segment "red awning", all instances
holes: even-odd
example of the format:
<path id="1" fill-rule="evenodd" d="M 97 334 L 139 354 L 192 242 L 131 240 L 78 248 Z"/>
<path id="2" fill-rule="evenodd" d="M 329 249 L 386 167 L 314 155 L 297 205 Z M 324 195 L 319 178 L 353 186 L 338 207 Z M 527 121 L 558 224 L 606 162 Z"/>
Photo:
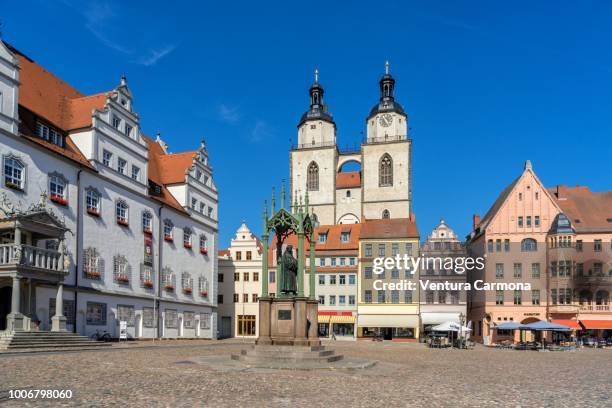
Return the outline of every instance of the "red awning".
<path id="1" fill-rule="evenodd" d="M 580 320 L 581 325 L 587 330 L 592 329 L 612 329 L 612 320 Z"/>
<path id="2" fill-rule="evenodd" d="M 554 319 L 550 321 L 553 323 L 562 325 L 567 326 L 574 330 L 582 330 L 582 328 L 576 320 L 566 319 Z"/>

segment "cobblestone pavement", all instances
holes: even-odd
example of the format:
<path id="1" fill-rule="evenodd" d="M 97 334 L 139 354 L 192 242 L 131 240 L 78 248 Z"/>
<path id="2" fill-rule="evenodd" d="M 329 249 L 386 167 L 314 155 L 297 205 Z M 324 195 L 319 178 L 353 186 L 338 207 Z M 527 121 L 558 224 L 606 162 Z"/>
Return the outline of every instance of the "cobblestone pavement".
<path id="1" fill-rule="evenodd" d="M 548 352 L 498 350 L 479 347 L 473 350 L 431 350 L 416 344 L 357 342 L 339 342 L 332 345 L 338 352 L 349 356 L 374 360 L 378 362 L 373 368 L 353 371 L 323 371 L 227 370 L 213 362 L 238 350 L 242 347 L 234 341 L 203 342 L 199 341 L 165 342 L 149 348 L 126 346 L 119 350 L 59 354 L 0 356 L 0 406 L 78 406 L 95 407 L 125 405 L 130 407 L 151 406 L 209 406 L 213 407 L 270 406 L 297 407 L 334 406 L 425 406 L 430 407 L 467 406 L 612 407 L 612 350 L 585 349 L 574 352 Z M 10 389 L 71 389 L 74 395 L 71 400 L 7 400 Z"/>

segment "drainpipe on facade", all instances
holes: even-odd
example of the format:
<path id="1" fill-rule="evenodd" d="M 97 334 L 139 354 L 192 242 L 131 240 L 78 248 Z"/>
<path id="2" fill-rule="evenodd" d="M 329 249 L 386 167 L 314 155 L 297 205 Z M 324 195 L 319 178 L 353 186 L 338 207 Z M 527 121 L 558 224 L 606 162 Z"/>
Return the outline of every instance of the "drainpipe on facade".
<path id="1" fill-rule="evenodd" d="M 74 315 L 73 333 L 77 333 L 77 321 L 78 299 L 79 274 L 79 270 L 78 268 L 79 264 L 78 259 L 81 252 L 81 241 L 82 234 L 80 234 L 80 228 L 82 220 L 81 207 L 81 188 L 80 184 L 82 169 L 79 169 L 77 173 L 77 207 L 76 228 L 76 232 L 74 235 L 76 239 L 76 253 L 74 257 L 75 261 L 75 275 L 74 296 L 74 300 L 73 317 Z"/>
<path id="2" fill-rule="evenodd" d="M 163 237 L 162 212 L 163 206 L 158 207 L 158 279 L 158 283 L 157 296 L 154 300 L 154 310 L 157 310 L 157 316 L 153 315 L 156 319 L 157 331 L 157 338 L 161 338 L 161 317 L 160 304 L 162 280 L 162 257 Z"/>

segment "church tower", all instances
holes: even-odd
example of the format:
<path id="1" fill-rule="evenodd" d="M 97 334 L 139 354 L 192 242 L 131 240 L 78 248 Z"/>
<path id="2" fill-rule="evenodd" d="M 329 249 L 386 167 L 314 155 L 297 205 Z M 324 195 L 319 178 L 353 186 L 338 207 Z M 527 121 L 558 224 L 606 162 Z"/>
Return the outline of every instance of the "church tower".
<path id="1" fill-rule="evenodd" d="M 367 219 L 396 218 L 410 218 L 411 204 L 411 141 L 408 137 L 408 131 L 407 116 L 403 108 L 394 98 L 395 79 L 389 74 L 389 65 L 387 61 L 385 69 L 385 75 L 379 80 L 380 94 L 379 101 L 371 110 L 366 120 L 367 132 L 366 142 L 362 146 L 362 165 L 363 177 L 362 200 L 362 214 Z"/>
<path id="2" fill-rule="evenodd" d="M 324 90 L 318 80 L 318 70 L 315 70 L 315 81 L 309 90 L 310 100 L 310 108 L 302 116 L 298 125 L 298 144 L 292 147 L 290 154 L 290 163 L 291 195 L 298 194 L 303 195 L 308 191 L 310 204 L 320 223 L 325 224 L 333 224 L 335 219 L 335 176 L 338 151 L 336 145 L 336 125 L 323 100 Z"/>

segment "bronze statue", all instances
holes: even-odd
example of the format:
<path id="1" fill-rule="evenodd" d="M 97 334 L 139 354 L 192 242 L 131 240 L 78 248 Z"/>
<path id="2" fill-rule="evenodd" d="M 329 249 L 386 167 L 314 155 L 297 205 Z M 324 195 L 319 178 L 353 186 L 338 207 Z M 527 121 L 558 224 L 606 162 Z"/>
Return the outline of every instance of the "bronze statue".
<path id="1" fill-rule="evenodd" d="M 293 255 L 293 249 L 292 245 L 287 245 L 285 251 L 280 258 L 280 262 L 278 263 L 280 271 L 280 293 L 284 295 L 297 295 L 297 271 L 298 267 L 296 258 Z"/>

